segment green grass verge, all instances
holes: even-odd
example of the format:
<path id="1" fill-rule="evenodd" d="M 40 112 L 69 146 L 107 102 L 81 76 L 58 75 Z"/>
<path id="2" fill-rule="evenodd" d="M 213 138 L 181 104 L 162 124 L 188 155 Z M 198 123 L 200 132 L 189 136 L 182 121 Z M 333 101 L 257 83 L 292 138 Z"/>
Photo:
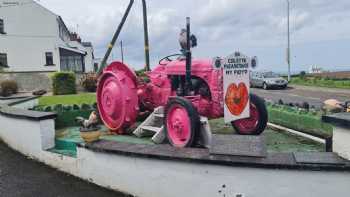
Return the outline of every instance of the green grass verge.
<path id="1" fill-rule="evenodd" d="M 302 132 L 324 138 L 332 136 L 333 130 L 332 125 L 322 122 L 320 114 L 315 112 L 313 113 L 303 111 L 299 111 L 296 109 L 284 106 L 274 105 L 268 105 L 269 122 Z"/>
<path id="2" fill-rule="evenodd" d="M 290 84 L 301 85 L 308 86 L 323 87 L 332 88 L 349 89 L 350 87 L 350 80 L 342 79 L 343 80 L 331 79 L 321 78 L 309 77 L 302 79 L 298 77 L 294 77 L 290 82 Z"/>
<path id="3" fill-rule="evenodd" d="M 264 133 L 266 140 L 268 152 L 323 152 L 325 149 L 324 145 L 318 143 L 305 138 L 300 137 L 286 133 L 282 132 L 278 132 L 268 129 Z M 76 143 L 82 143 L 83 141 L 80 136 L 79 127 L 69 127 L 56 131 L 56 147 L 49 151 L 70 156 L 75 157 L 76 155 Z M 107 135 L 106 130 L 103 126 L 101 139 L 111 141 L 125 143 L 138 144 L 151 145 L 154 143 L 148 138 L 138 138 L 134 136 L 130 135 Z M 215 124 L 212 129 L 217 131 L 222 127 L 217 128 Z M 231 134 L 234 132 L 231 126 L 230 132 L 227 131 L 227 134 Z M 222 121 L 223 125 L 223 119 L 218 119 L 217 122 Z"/>
<path id="4" fill-rule="evenodd" d="M 94 93 L 82 93 L 80 94 L 72 95 L 52 96 L 44 96 L 39 99 L 39 105 L 42 106 L 50 106 L 58 104 L 67 105 L 71 105 L 75 104 L 80 105 L 85 103 L 86 104 L 92 104 L 96 102 L 96 94 Z"/>

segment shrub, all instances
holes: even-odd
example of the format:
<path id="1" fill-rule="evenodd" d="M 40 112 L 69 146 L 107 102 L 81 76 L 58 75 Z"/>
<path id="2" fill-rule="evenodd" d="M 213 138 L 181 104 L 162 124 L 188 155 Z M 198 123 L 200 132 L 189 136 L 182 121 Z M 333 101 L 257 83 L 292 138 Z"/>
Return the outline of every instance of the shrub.
<path id="1" fill-rule="evenodd" d="M 53 110 L 57 112 L 62 112 L 64 110 L 64 106 L 62 104 L 58 104 L 53 106 Z"/>
<path id="2" fill-rule="evenodd" d="M 18 90 L 17 82 L 13 80 L 6 80 L 2 82 L 1 81 L 0 87 L 1 85 L 0 91 L 1 89 L 1 95 L 6 97 L 7 96 L 11 96 L 9 95 L 15 94 L 19 91 Z"/>
<path id="3" fill-rule="evenodd" d="M 93 102 L 92 108 L 95 110 L 97 110 L 98 106 L 96 102 L 94 104 Z"/>
<path id="4" fill-rule="evenodd" d="M 305 71 L 301 71 L 299 75 L 299 76 L 301 79 L 305 79 L 306 75 L 306 72 Z"/>
<path id="5" fill-rule="evenodd" d="M 63 110 L 66 111 L 70 111 L 74 108 L 70 105 L 65 105 L 64 107 L 63 105 Z"/>
<path id="6" fill-rule="evenodd" d="M 148 76 L 146 74 L 146 70 L 144 69 L 139 70 L 135 71 L 135 73 L 139 79 L 141 79 L 145 82 L 147 83 L 151 81 L 150 80 Z"/>
<path id="7" fill-rule="evenodd" d="M 76 83 L 75 85 L 76 78 L 74 73 L 70 72 L 57 72 L 52 75 L 53 94 L 55 95 L 59 95 L 76 94 Z"/>
<path id="8" fill-rule="evenodd" d="M 50 106 L 48 106 L 44 108 L 44 111 L 47 112 L 52 112 L 52 107 Z"/>
<path id="9" fill-rule="evenodd" d="M 90 72 L 92 73 L 88 73 L 84 74 L 80 81 L 81 86 L 87 91 L 90 92 L 96 92 L 97 84 L 97 80 L 98 78 L 96 73 Z"/>
<path id="10" fill-rule="evenodd" d="M 80 110 L 80 106 L 76 104 L 73 105 L 73 110 Z"/>
<path id="11" fill-rule="evenodd" d="M 89 104 L 85 104 L 85 103 L 81 105 L 81 110 L 91 110 L 91 106 Z"/>

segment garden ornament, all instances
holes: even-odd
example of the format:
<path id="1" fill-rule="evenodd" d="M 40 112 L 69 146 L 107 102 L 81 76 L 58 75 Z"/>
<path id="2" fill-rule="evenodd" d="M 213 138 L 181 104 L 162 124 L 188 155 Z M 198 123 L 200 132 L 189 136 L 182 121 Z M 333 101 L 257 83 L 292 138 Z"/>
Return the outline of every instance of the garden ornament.
<path id="1" fill-rule="evenodd" d="M 98 124 L 98 119 L 97 115 L 95 111 L 93 111 L 90 115 L 88 120 L 87 118 L 87 120 L 82 117 L 76 117 L 76 122 L 79 123 L 82 127 L 83 128 L 88 129 L 93 128 L 97 128 Z"/>

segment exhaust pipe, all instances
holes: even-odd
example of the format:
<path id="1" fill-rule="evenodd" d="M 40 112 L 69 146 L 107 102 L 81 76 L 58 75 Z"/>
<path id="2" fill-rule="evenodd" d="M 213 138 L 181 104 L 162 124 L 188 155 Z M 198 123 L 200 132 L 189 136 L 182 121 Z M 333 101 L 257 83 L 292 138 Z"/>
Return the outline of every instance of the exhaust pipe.
<path id="1" fill-rule="evenodd" d="M 191 34 L 190 17 L 187 17 L 186 20 L 187 39 L 186 54 L 186 68 L 185 85 L 185 93 L 186 95 L 190 95 L 191 90 L 192 92 L 191 74 L 192 57 L 191 46 L 191 42 L 190 38 Z"/>
<path id="2" fill-rule="evenodd" d="M 150 62 L 149 45 L 149 41 L 148 28 L 147 13 L 147 9 L 146 0 L 142 0 L 143 8 L 143 16 L 144 34 L 144 41 L 145 59 L 146 63 L 145 68 L 146 71 L 150 71 Z"/>

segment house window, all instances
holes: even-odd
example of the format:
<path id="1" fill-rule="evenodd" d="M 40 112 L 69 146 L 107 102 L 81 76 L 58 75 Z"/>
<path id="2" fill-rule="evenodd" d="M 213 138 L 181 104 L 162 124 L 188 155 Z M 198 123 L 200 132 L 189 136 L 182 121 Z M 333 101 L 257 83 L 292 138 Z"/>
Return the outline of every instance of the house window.
<path id="1" fill-rule="evenodd" d="M 46 66 L 54 65 L 53 62 L 53 53 L 51 52 L 47 52 L 45 53 L 46 59 Z"/>
<path id="2" fill-rule="evenodd" d="M 0 53 L 0 67 L 8 67 L 7 58 L 7 54 L 5 53 Z"/>
<path id="3" fill-rule="evenodd" d="M 4 23 L 3 19 L 0 19 L 0 34 L 5 34 L 4 27 Z"/>

